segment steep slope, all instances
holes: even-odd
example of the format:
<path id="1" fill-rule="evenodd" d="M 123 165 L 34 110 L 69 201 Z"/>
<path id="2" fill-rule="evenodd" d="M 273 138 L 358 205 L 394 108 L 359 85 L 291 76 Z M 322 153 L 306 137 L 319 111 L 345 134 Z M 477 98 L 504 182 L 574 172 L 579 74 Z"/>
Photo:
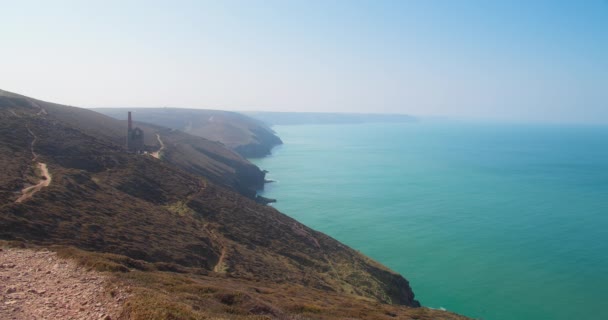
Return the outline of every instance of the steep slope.
<path id="1" fill-rule="evenodd" d="M 218 141 L 245 157 L 259 157 L 268 155 L 273 147 L 282 143 L 272 130 L 262 122 L 239 113 L 216 110 L 187 109 L 175 108 L 139 108 L 133 110 L 136 117 L 141 121 L 175 129 L 213 141 Z M 118 119 L 126 119 L 127 109 L 121 108 L 99 108 L 93 110 Z"/>
<path id="2" fill-rule="evenodd" d="M 135 126 L 140 127 L 144 132 L 146 150 L 150 152 L 159 150 L 161 146 L 157 136 L 159 134 L 166 148 L 163 153 L 163 160 L 189 172 L 204 176 L 216 183 L 233 189 L 251 198 L 256 197 L 256 191 L 263 188 L 265 173 L 236 153 L 227 149 L 217 142 L 212 141 L 173 130 L 168 130 L 159 126 L 142 123 L 136 121 Z M 48 120 L 55 121 L 79 130 L 101 141 L 119 146 L 124 146 L 126 134 L 126 121 L 120 121 L 90 110 L 50 103 L 0 90 L 0 105 L 14 108 L 5 110 L 10 115 L 21 115 L 27 112 L 42 115 Z"/>
<path id="3" fill-rule="evenodd" d="M 250 198 L 255 198 L 263 202 L 262 198 L 256 198 L 256 191 L 264 188 L 265 172 L 253 165 L 236 153 L 229 150 L 219 142 L 215 142 L 187 134 L 177 130 L 168 129 L 153 125 L 147 124 L 148 129 L 152 127 L 165 146 L 159 155 L 162 160 L 187 171 L 207 178 L 216 184 L 231 188 Z"/>
<path id="4" fill-rule="evenodd" d="M 100 261 L 107 269 L 130 273 L 118 277 L 129 285 L 140 288 L 128 303 L 127 318 L 136 318 L 137 312 L 145 312 L 140 318 L 155 318 L 146 313 L 151 307 L 162 307 L 157 318 L 191 318 L 181 314 L 175 305 L 184 306 L 194 318 L 210 315 L 205 309 L 211 298 L 223 305 L 217 312 L 231 314 L 230 318 L 260 314 L 281 318 L 288 313 L 315 313 L 326 308 L 319 306 L 322 294 L 333 300 L 370 309 L 378 302 L 410 306 L 419 306 L 408 283 L 404 278 L 331 238 L 308 228 L 270 207 L 264 206 L 229 189 L 150 156 L 125 153 L 122 146 L 56 119 L 49 112 L 21 100 L 0 99 L 0 164 L 7 169 L 0 172 L 0 239 L 30 243 L 44 246 L 61 245 L 107 254 L 77 253 L 87 261 Z M 42 179 L 36 168 L 39 163 L 45 163 L 53 180 L 25 201 L 17 202 L 22 190 Z M 227 296 L 210 289 L 199 288 L 203 284 L 231 290 Z M 248 304 L 252 297 L 274 304 L 270 307 Z M 391 309 L 387 315 L 412 314 L 408 309 Z M 440 318 L 457 318 L 450 314 L 426 310 Z M 246 295 L 243 290 L 254 286 L 264 287 Z M 347 311 L 334 310 L 336 317 L 346 317 Z M 288 306 L 283 303 L 284 297 L 292 297 Z"/>

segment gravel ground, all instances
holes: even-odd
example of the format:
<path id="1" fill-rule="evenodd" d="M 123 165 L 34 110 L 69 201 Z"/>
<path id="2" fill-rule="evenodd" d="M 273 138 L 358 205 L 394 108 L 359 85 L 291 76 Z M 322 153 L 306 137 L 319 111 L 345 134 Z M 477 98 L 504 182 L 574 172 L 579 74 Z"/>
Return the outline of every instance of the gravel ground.
<path id="1" fill-rule="evenodd" d="M 73 261 L 58 258 L 54 252 L 44 250 L 38 251 L 27 249 L 11 249 L 0 249 L 0 319 L 117 319 L 123 303 L 127 296 L 125 291 L 110 283 L 110 279 L 102 273 L 89 271 L 77 266 Z"/>

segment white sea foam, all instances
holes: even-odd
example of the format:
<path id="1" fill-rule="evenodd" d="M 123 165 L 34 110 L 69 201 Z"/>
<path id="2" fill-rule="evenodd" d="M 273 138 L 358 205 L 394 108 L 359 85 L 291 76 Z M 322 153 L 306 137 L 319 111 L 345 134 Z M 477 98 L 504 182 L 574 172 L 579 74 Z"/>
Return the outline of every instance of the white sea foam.
<path id="1" fill-rule="evenodd" d="M 440 306 L 439 308 L 427 307 L 430 309 L 443 311 L 447 311 L 447 309 L 443 307 Z"/>

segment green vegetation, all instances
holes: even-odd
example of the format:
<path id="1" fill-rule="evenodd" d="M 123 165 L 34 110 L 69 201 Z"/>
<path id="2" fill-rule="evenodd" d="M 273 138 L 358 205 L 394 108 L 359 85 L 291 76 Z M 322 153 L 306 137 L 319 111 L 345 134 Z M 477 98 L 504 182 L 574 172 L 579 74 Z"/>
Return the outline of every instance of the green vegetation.
<path id="1" fill-rule="evenodd" d="M 188 206 L 186 201 L 178 201 L 174 203 L 166 206 L 165 206 L 169 211 L 180 216 L 184 216 L 188 215 L 190 216 L 194 215 L 195 212 L 190 208 Z"/>

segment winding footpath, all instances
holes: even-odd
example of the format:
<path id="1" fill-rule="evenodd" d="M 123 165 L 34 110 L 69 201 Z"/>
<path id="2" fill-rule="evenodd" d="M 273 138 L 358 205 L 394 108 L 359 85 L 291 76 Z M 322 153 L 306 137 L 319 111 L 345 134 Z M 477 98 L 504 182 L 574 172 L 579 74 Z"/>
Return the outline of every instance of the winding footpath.
<path id="1" fill-rule="evenodd" d="M 161 152 L 164 150 L 165 146 L 159 134 L 156 134 L 157 139 L 160 145 L 160 149 L 158 151 L 154 152 L 151 153 L 152 156 L 158 159 L 160 159 L 161 155 Z"/>
<path id="2" fill-rule="evenodd" d="M 213 269 L 214 272 L 221 273 L 225 273 L 226 266 L 224 265 L 224 261 L 226 254 L 226 249 L 224 246 L 221 250 L 221 254 L 216 264 Z"/>
<path id="3" fill-rule="evenodd" d="M 39 191 L 44 187 L 48 187 L 52 181 L 52 177 L 50 173 L 46 164 L 41 162 L 37 162 L 38 156 L 35 151 L 35 144 L 38 138 L 31 130 L 29 127 L 26 127 L 33 139 L 30 145 L 30 149 L 32 154 L 32 161 L 37 163 L 37 167 L 40 172 L 41 177 L 39 182 L 35 185 L 24 188 L 21 195 L 15 202 L 20 203 L 32 197 L 35 193 Z"/>
<path id="4" fill-rule="evenodd" d="M 49 186 L 52 180 L 52 178 L 45 163 L 38 163 L 37 166 L 41 173 L 42 177 L 38 184 L 24 188 L 22 191 L 22 195 L 14 202 L 20 203 L 32 197 L 35 193 L 39 191 L 44 187 Z"/>

